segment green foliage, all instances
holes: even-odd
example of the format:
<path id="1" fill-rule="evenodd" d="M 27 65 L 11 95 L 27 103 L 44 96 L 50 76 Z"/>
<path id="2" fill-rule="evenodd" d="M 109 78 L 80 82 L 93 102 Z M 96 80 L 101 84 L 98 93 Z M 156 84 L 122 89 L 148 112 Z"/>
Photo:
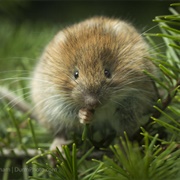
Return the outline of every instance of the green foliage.
<path id="1" fill-rule="evenodd" d="M 157 105 L 153 107 L 157 110 L 156 111 L 151 119 L 152 119 L 154 124 L 158 124 L 163 127 L 166 132 L 167 137 L 162 139 L 165 139 L 169 142 L 174 140 L 179 141 L 180 139 L 180 124 L 179 119 L 180 99 L 179 89 L 180 85 L 180 53 L 179 36 L 180 32 L 179 29 L 180 15 L 172 8 L 170 8 L 172 15 L 158 16 L 154 19 L 154 22 L 158 22 L 160 29 L 161 33 L 151 34 L 145 34 L 151 43 L 152 41 L 152 37 L 156 37 L 164 39 L 164 45 L 166 48 L 166 52 L 161 52 L 160 48 L 153 44 L 154 48 L 156 51 L 156 55 L 152 59 L 154 63 L 158 66 L 161 73 L 160 78 L 154 77 L 150 75 L 152 79 L 154 79 L 156 83 L 159 90 L 163 91 L 163 95 L 161 99 L 159 99 Z"/>
<path id="2" fill-rule="evenodd" d="M 73 144 L 71 150 L 68 146 L 64 146 L 62 147 L 63 151 L 62 152 L 58 149 L 54 152 L 46 152 L 42 154 L 38 155 L 34 157 L 26 163 L 28 164 L 31 162 L 41 168 L 41 171 L 46 172 L 46 179 L 50 179 L 69 180 L 67 179 L 77 180 L 80 178 L 86 177 L 86 173 L 87 175 L 90 171 L 95 170 L 95 169 L 97 165 L 94 167 L 89 169 L 86 172 L 81 170 L 81 164 L 84 163 L 86 156 L 87 158 L 92 151 L 93 151 L 94 147 L 93 147 L 88 151 L 82 157 L 78 159 L 77 156 L 77 149 L 75 144 Z M 51 158 L 50 162 L 52 162 L 51 164 L 47 163 L 43 164 L 36 161 L 37 158 L 42 157 L 42 156 L 47 157 L 47 155 L 50 155 Z M 41 176 L 43 176 L 45 175 L 41 173 L 43 172 L 39 172 L 36 176 L 31 177 L 31 179 L 35 179 L 37 180 L 41 178 Z M 80 170 L 82 171 L 80 174 Z"/>
<path id="3" fill-rule="evenodd" d="M 63 152 L 61 152 L 57 149 L 56 155 L 49 152 L 56 161 L 56 167 L 51 166 L 47 162 L 45 165 L 33 161 L 38 157 L 34 158 L 27 163 L 32 162 L 43 169 L 48 174 L 46 179 L 71 180 L 69 179 L 76 180 L 80 179 L 83 180 L 96 180 L 94 179 L 109 180 L 109 179 L 116 180 L 122 179 L 127 180 L 148 180 L 179 179 L 178 172 L 179 174 L 180 158 L 179 160 L 180 152 L 175 149 L 179 147 L 177 145 L 174 141 L 165 148 L 157 144 L 158 135 L 155 135 L 151 141 L 147 132 L 143 134 L 144 136 L 144 145 L 140 148 L 139 144 L 130 142 L 126 136 L 125 140 L 121 138 L 122 146 L 116 145 L 110 147 L 113 153 L 113 158 L 106 156 L 104 157 L 103 161 L 93 160 L 95 164 L 84 171 L 81 166 L 86 162 L 87 163 L 85 159 L 90 153 L 93 149 L 86 153 L 81 159 L 77 159 L 76 153 L 77 153 L 76 145 L 73 144 L 72 150 L 66 146 L 63 147 Z M 42 176 L 38 175 L 39 176 L 31 178 L 38 180 Z M 41 155 L 43 156 L 48 155 L 46 153 Z M 88 162 L 90 164 L 92 162 Z"/>
<path id="4" fill-rule="evenodd" d="M 116 180 L 121 179 L 136 180 L 140 179 L 147 180 L 175 179 L 176 180 L 179 169 L 180 162 L 177 157 L 180 155 L 180 151 L 174 152 L 172 151 L 178 146 L 174 143 L 171 143 L 166 150 L 162 150 L 162 146 L 156 145 L 158 135 L 154 136 L 152 140 L 150 141 L 147 133 L 144 133 L 144 139 L 145 143 L 141 151 L 138 144 L 132 144 L 126 137 L 126 141 L 122 140 L 122 148 L 116 145 L 111 147 L 114 154 L 114 159 L 107 157 L 105 159 L 104 164 L 107 170 L 101 179 L 105 180 L 112 179 Z"/>
<path id="5" fill-rule="evenodd" d="M 120 144 L 116 144 L 102 150 L 102 152 L 111 152 L 111 154 L 105 155 L 102 159 L 98 158 L 93 159 L 93 153 L 97 154 L 93 146 L 90 150 L 86 149 L 88 141 L 87 135 L 89 127 L 85 127 L 82 137 L 83 143 L 80 147 L 75 144 L 62 147 L 62 152 L 58 149 L 54 152 L 49 151 L 48 148 L 54 136 L 50 134 L 34 120 L 29 119 L 28 114 L 24 114 L 12 108 L 12 104 L 8 104 L 4 102 L 0 104 L 0 121 L 1 125 L 0 130 L 0 155 L 2 159 L 0 163 L 0 173 L 3 180 L 11 179 L 54 180 L 99 180 L 97 179 L 106 180 L 151 180 L 172 179 L 176 180 L 180 179 L 180 174 L 179 170 L 180 164 L 180 88 L 180 47 L 179 40 L 180 14 L 174 9 L 170 7 L 171 15 L 162 16 L 158 16 L 153 20 L 159 25 L 160 33 L 153 34 L 147 33 L 146 36 L 152 46 L 152 53 L 153 55 L 151 59 L 159 69 L 160 73 L 159 77 L 155 77 L 146 71 L 145 73 L 155 80 L 158 90 L 162 91 L 161 97 L 154 107 L 155 111 L 149 119 L 148 123 L 142 128 L 140 133 L 143 140 L 134 142 L 130 141 L 125 133 L 125 138 L 120 138 Z M 7 23 L 0 31 L 6 31 L 3 28 L 8 27 L 9 37 L 2 38 L 2 42 L 5 46 L 5 50 L 0 49 L 1 58 L 7 58 L 12 56 L 16 56 L 13 52 L 19 52 L 19 56 L 24 56 L 28 54 L 31 57 L 35 58 L 37 54 L 32 53 L 36 51 L 33 48 L 34 36 L 30 33 L 26 39 L 28 47 L 24 49 L 29 53 L 25 53 L 20 47 L 24 37 L 28 34 L 29 25 L 26 25 L 14 32 L 11 29 L 11 25 Z M 49 30 L 37 34 L 39 41 L 37 41 L 38 46 L 42 46 L 48 41 Z M 26 62 L 16 69 L 24 70 L 16 77 L 22 77 L 22 80 L 27 79 L 23 77 L 31 64 Z M 13 45 L 8 54 L 6 48 L 11 47 L 5 39 L 11 38 L 15 36 Z M 24 83 L 16 83 L 14 85 L 22 90 L 18 93 L 22 96 L 25 87 Z M 154 37 L 163 39 L 163 49 L 154 42 Z M 36 32 L 40 32 L 38 28 Z"/>

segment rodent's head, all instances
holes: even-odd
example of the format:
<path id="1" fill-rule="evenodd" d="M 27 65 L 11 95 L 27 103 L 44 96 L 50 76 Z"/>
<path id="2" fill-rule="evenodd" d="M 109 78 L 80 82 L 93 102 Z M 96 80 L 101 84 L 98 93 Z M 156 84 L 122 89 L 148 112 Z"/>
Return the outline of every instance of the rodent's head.
<path id="1" fill-rule="evenodd" d="M 107 101 L 123 97 L 126 87 L 131 87 L 130 89 L 136 88 L 142 82 L 144 75 L 142 70 L 148 68 L 151 70 L 152 66 L 146 59 L 148 55 L 147 46 L 143 39 L 131 25 L 122 21 L 105 18 L 93 18 L 65 29 L 57 34 L 47 47 L 42 57 L 44 70 L 49 78 L 56 86 L 59 90 L 59 92 L 80 108 L 85 107 L 89 109 L 93 109 Z"/>

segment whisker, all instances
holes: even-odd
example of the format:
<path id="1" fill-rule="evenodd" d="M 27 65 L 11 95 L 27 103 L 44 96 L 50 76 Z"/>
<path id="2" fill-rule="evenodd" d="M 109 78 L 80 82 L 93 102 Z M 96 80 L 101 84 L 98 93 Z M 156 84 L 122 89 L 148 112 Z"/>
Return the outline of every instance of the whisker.
<path id="1" fill-rule="evenodd" d="M 159 27 L 158 23 L 157 25 L 155 25 L 149 28 L 141 33 L 140 36 L 143 36 L 148 32 L 152 30 L 157 27 Z"/>
<path id="2" fill-rule="evenodd" d="M 5 78 L 0 80 L 1 82 L 6 81 L 8 81 L 15 80 L 10 83 L 15 83 L 21 80 L 27 80 L 25 81 L 29 80 L 27 81 L 33 81 L 31 80 L 36 81 L 37 81 L 49 84 L 55 84 L 47 80 L 42 79 L 44 80 L 40 79 L 39 79 L 32 77 L 18 77 L 16 78 Z"/>
<path id="3" fill-rule="evenodd" d="M 8 74 L 8 76 L 11 72 L 13 75 L 16 73 L 23 75 L 30 75 L 28 74 L 32 73 L 27 70 L 3 70 L 5 71 L 0 71 L 0 74 Z"/>
<path id="4" fill-rule="evenodd" d="M 70 79 L 71 80 L 75 82 L 78 86 L 77 86 L 79 91 L 82 93 L 83 93 L 82 89 L 83 89 L 79 83 L 69 75 L 66 71 L 62 71 L 58 66 L 53 66 L 54 69 L 61 70 L 63 74 L 64 75 Z M 56 78 L 60 78 L 51 73 L 46 73 L 48 72 L 44 73 L 45 72 L 41 73 L 42 74 L 49 76 L 52 78 L 52 77 Z"/>
<path id="5" fill-rule="evenodd" d="M 21 97 L 17 97 L 17 95 L 12 92 L 7 90 L 6 88 L 0 87 L 0 96 L 1 96 L 0 100 L 5 98 L 6 99 L 10 102 L 6 105 L 8 107 L 12 102 L 14 100 L 16 108 L 22 111 L 23 112 L 27 113 L 29 111 L 30 107 L 28 103 L 27 103 L 22 99 L 19 98 Z M 16 100 L 19 99 L 19 101 Z M 21 104 L 19 103 L 20 101 L 21 103 Z"/>
<path id="6" fill-rule="evenodd" d="M 153 106 L 152 105 L 152 101 L 153 103 L 152 99 L 148 98 L 145 96 L 138 96 L 136 93 L 136 96 L 135 96 L 131 94 L 125 93 L 121 95 L 116 96 L 118 95 L 116 94 L 114 94 L 114 98 L 112 93 L 113 100 L 111 97 L 110 101 L 114 102 L 124 108 L 128 108 L 124 106 L 122 102 L 122 101 L 131 98 L 129 97 L 134 98 L 136 99 L 136 103 L 139 103 L 141 105 L 142 102 L 145 106 L 145 104 Z M 116 100 L 113 99 L 118 99 Z"/>
<path id="7" fill-rule="evenodd" d="M 159 43 L 154 45 L 156 46 L 149 46 L 149 50 L 148 48 L 149 51 L 160 48 L 165 47 L 165 43 L 163 42 Z"/>
<path id="8" fill-rule="evenodd" d="M 25 59 L 33 61 L 37 60 L 35 58 L 31 58 L 24 56 L 18 56 L 20 57 L 16 56 L 18 57 L 10 57 L 0 58 L 1 61 L 1 59 L 5 60 L 14 59 L 14 60 Z"/>
<path id="9" fill-rule="evenodd" d="M 111 101 L 119 105 L 121 105 L 119 106 L 125 108 L 125 106 L 121 103 L 118 101 L 116 101 L 110 98 L 110 102 Z"/>

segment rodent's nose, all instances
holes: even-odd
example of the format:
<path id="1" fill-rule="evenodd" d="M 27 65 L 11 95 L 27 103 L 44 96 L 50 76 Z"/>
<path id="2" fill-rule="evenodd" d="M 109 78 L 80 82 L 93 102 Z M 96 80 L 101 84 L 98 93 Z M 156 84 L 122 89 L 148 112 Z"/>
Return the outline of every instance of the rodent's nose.
<path id="1" fill-rule="evenodd" d="M 85 98 L 85 106 L 86 104 L 87 108 L 94 109 L 98 106 L 99 102 L 98 98 L 94 95 L 86 95 Z"/>

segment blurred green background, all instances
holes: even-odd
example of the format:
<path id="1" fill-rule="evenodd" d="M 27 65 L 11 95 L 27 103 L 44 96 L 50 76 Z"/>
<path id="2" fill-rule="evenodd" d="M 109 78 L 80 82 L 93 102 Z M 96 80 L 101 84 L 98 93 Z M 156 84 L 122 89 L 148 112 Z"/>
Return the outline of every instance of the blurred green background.
<path id="1" fill-rule="evenodd" d="M 103 1 L 30 1 L 24 1 L 20 0 L 6 1 L 0 1 L 0 73 L 1 78 L 6 77 L 8 73 L 12 72 L 13 73 L 20 69 L 25 69 L 30 71 L 40 55 L 45 45 L 53 36 L 57 31 L 65 26 L 92 16 L 98 15 L 102 15 L 121 18 L 132 22 L 139 30 L 143 32 L 156 25 L 152 20 L 157 15 L 169 14 L 168 10 L 170 3 L 175 1 Z"/>

